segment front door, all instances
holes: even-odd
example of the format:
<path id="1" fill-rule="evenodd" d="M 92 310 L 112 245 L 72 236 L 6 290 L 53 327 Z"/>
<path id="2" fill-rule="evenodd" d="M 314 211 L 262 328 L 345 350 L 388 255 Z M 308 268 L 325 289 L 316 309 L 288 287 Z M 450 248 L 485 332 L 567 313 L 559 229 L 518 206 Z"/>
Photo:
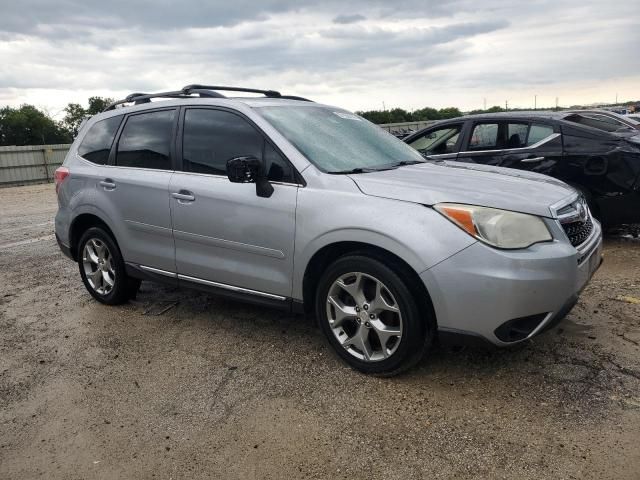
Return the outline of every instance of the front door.
<path id="1" fill-rule="evenodd" d="M 176 267 L 180 279 L 225 288 L 251 290 L 247 293 L 269 294 L 285 297 L 291 296 L 291 284 L 295 227 L 295 214 L 298 186 L 293 167 L 259 130 L 242 115 L 226 110 L 194 107 L 184 109 L 178 150 L 182 160 L 182 170 L 173 175 L 170 186 L 171 204 L 176 252 Z M 226 175 L 226 164 L 229 159 L 241 156 L 253 156 L 262 160 L 275 191 L 269 198 L 257 197 L 255 184 L 230 183 Z"/>
<path id="2" fill-rule="evenodd" d="M 419 151 L 423 156 L 445 160 L 455 160 L 461 139 L 462 123 L 457 123 L 432 128 L 427 130 L 419 136 L 414 137 L 407 142 L 410 146 Z"/>

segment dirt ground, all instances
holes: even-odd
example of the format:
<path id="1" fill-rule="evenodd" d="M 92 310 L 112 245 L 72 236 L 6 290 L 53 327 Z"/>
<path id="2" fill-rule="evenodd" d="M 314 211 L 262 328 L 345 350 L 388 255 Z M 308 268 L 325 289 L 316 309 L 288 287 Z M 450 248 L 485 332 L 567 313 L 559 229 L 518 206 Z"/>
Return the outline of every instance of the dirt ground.
<path id="1" fill-rule="evenodd" d="M 605 246 L 605 262 L 568 318 L 557 327 L 516 350 L 437 348 L 409 373 L 392 379 L 370 378 L 348 369 L 331 353 L 311 320 L 189 291 L 179 291 L 144 282 L 137 300 L 120 307 L 106 307 L 91 299 L 81 282 L 76 265 L 60 254 L 52 233 L 56 205 L 53 185 L 0 189 L 0 479 L 62 478 L 134 479 L 371 478 L 512 478 L 640 479 L 640 303 L 640 241 L 608 237 Z"/>

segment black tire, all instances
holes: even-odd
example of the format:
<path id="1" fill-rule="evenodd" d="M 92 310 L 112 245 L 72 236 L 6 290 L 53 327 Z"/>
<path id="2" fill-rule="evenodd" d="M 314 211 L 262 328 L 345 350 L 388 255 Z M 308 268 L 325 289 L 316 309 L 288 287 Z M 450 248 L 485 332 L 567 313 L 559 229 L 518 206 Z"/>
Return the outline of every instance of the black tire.
<path id="1" fill-rule="evenodd" d="M 352 254 L 338 259 L 327 268 L 320 278 L 316 294 L 315 310 L 319 325 L 329 343 L 341 359 L 354 369 L 364 373 L 385 376 L 397 375 L 415 365 L 423 356 L 433 341 L 435 321 L 425 308 L 419 308 L 424 302 L 417 301 L 415 294 L 398 273 L 402 273 L 379 260 L 362 254 Z M 369 361 L 357 358 L 339 342 L 329 322 L 327 311 L 328 295 L 335 281 L 351 272 L 359 272 L 379 280 L 394 298 L 400 310 L 402 318 L 402 333 L 398 345 L 394 345 L 395 351 L 386 358 L 373 361 Z M 358 327 L 365 321 L 360 320 Z"/>
<path id="2" fill-rule="evenodd" d="M 84 284 L 89 293 L 97 300 L 102 303 L 110 305 L 116 305 L 124 303 L 135 296 L 140 286 L 140 280 L 129 277 L 126 273 L 125 265 L 120 251 L 115 241 L 110 234 L 100 227 L 91 227 L 84 232 L 79 241 L 77 258 L 81 277 Z M 85 268 L 85 258 L 83 254 L 86 244 L 91 241 L 97 241 L 106 246 L 110 256 L 110 264 L 113 270 L 113 285 L 108 292 L 100 292 L 95 289 L 89 281 Z"/>

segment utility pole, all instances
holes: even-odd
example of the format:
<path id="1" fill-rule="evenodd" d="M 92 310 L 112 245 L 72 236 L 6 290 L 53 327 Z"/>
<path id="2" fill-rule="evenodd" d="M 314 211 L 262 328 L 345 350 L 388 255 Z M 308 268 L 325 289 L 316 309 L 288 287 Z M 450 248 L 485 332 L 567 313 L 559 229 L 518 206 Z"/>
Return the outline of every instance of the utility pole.
<path id="1" fill-rule="evenodd" d="M 483 106 L 484 104 L 484 110 L 488 109 L 487 108 L 486 96 L 485 98 L 484 96 L 484 101 Z"/>
<path id="2" fill-rule="evenodd" d="M 537 110 L 537 95 L 534 95 L 534 110 Z"/>
<path id="3" fill-rule="evenodd" d="M 383 111 L 386 111 L 386 108 L 385 103 L 386 102 L 382 101 L 383 109 Z"/>
<path id="4" fill-rule="evenodd" d="M 505 110 L 508 110 L 508 100 L 505 100 Z"/>
<path id="5" fill-rule="evenodd" d="M 617 106 L 618 102 L 618 94 L 616 91 L 616 98 L 615 103 Z"/>
<path id="6" fill-rule="evenodd" d="M 559 100 L 557 96 L 556 99 L 556 108 L 555 106 L 556 111 L 558 110 Z"/>

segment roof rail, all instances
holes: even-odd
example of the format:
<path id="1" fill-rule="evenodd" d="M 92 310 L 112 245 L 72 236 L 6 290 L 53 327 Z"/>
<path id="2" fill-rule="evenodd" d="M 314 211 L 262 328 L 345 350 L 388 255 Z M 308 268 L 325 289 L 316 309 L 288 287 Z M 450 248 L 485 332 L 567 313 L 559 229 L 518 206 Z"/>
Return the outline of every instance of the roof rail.
<path id="1" fill-rule="evenodd" d="M 195 91 L 200 91 L 204 90 L 209 91 L 228 91 L 243 92 L 263 94 L 267 97 L 278 98 L 282 96 L 279 92 L 272 90 L 266 90 L 238 87 L 212 86 L 208 85 L 192 84 L 193 85 L 188 85 L 182 88 L 182 92 L 185 94 L 189 94 Z"/>
<path id="2" fill-rule="evenodd" d="M 117 105 L 119 105 L 126 103 L 133 103 L 136 105 L 145 103 L 149 103 L 152 98 L 192 98 L 194 97 L 181 91 L 171 91 L 169 92 L 162 92 L 150 94 L 137 92 L 129 95 L 123 99 L 114 102 L 107 106 L 104 111 L 114 110 Z M 196 91 L 192 92 L 202 98 L 225 98 L 224 96 L 216 92 L 206 90 L 204 91 Z"/>
<path id="3" fill-rule="evenodd" d="M 116 106 L 128 103 L 133 103 L 136 105 L 150 102 L 154 98 L 177 98 L 181 99 L 194 98 L 195 94 L 202 98 L 228 98 L 217 91 L 229 91 L 255 93 L 262 94 L 270 98 L 278 98 L 303 101 L 312 102 L 312 101 L 303 97 L 296 96 L 282 95 L 278 92 L 273 90 L 266 90 L 238 87 L 213 86 L 205 85 L 195 84 L 185 86 L 181 90 L 155 93 L 150 94 L 137 92 L 129 94 L 128 96 L 121 100 L 116 101 L 107 106 L 104 111 L 114 110 Z"/>

